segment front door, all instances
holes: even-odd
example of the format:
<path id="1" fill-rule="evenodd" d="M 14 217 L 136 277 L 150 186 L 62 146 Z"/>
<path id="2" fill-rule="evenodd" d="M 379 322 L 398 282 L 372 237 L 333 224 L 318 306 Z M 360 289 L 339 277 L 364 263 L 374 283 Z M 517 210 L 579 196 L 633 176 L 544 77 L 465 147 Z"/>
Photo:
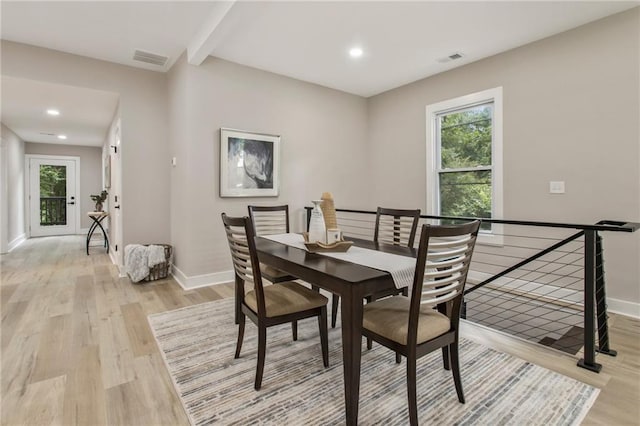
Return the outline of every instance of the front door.
<path id="1" fill-rule="evenodd" d="M 68 159 L 31 158 L 29 162 L 30 174 L 29 212 L 30 216 L 30 236 L 68 235 L 77 233 L 76 224 L 76 216 L 78 212 L 78 205 L 76 197 L 76 161 Z"/>

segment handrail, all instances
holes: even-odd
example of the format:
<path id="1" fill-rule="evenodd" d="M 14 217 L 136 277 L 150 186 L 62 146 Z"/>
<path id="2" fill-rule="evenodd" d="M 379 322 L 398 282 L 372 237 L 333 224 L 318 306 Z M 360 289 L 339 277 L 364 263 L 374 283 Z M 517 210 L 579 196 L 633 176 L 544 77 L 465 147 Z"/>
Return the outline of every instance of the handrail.
<path id="1" fill-rule="evenodd" d="M 427 215 L 420 215 L 420 218 L 427 219 L 438 219 L 467 221 L 480 220 L 488 223 L 543 227 L 575 229 L 601 231 L 624 232 L 634 232 L 640 230 L 640 223 L 632 222 L 627 222 L 611 220 L 601 220 L 594 224 L 578 224 L 572 223 L 550 222 L 519 220 L 497 219 L 470 217 L 449 216 Z M 355 209 L 349 209 L 337 208 L 336 211 L 348 213 L 376 214 L 376 211 L 371 211 Z M 305 210 L 311 210 L 312 207 L 305 206 Z"/>

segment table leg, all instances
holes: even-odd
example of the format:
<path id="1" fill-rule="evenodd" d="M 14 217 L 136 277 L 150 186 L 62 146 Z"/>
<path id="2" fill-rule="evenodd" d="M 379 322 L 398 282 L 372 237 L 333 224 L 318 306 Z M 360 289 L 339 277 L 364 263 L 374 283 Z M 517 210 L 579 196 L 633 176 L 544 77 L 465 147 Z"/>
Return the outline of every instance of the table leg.
<path id="1" fill-rule="evenodd" d="M 86 247 L 86 252 L 88 256 L 89 254 L 89 244 L 92 236 L 97 226 L 97 223 L 94 218 L 92 223 L 87 234 Z"/>
<path id="2" fill-rule="evenodd" d="M 342 306 L 341 304 L 342 324 L 343 361 L 344 375 L 344 382 L 346 413 L 346 425 L 357 425 L 358 415 L 361 357 L 362 324 L 363 306 L 362 297 L 350 291 L 350 294 L 342 295 Z"/>
<path id="3" fill-rule="evenodd" d="M 105 243 L 105 245 L 107 253 L 108 253 L 109 249 L 109 245 L 108 238 L 107 234 L 100 222 L 107 216 L 103 216 L 102 218 L 97 221 L 97 225 L 102 231 Z"/>

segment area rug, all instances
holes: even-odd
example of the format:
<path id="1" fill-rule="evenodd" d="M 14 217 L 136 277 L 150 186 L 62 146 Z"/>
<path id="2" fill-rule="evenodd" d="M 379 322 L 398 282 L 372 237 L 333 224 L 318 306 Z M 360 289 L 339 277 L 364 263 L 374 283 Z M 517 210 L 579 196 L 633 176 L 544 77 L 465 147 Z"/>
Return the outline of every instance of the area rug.
<path id="1" fill-rule="evenodd" d="M 329 331 L 330 368 L 323 368 L 316 318 L 299 321 L 298 341 L 292 342 L 290 325 L 268 328 L 265 368 L 261 390 L 255 391 L 253 387 L 256 368 L 257 328 L 248 320 L 240 359 L 233 359 L 238 328 L 234 323 L 234 299 L 216 301 L 149 316 L 149 322 L 186 413 L 193 425 L 219 424 L 228 425 L 345 425 L 341 336 L 339 326 Z M 599 390 L 583 383 L 462 338 L 460 345 L 462 377 L 466 400 L 465 405 L 458 402 L 451 373 L 443 369 L 441 352 L 437 351 L 418 360 L 418 402 L 419 418 L 422 424 L 459 425 L 572 425 L 580 423 L 597 397 Z M 359 425 L 408 425 L 406 378 L 406 363 L 396 364 L 394 354 L 376 343 L 371 351 L 363 345 L 359 415 Z"/>

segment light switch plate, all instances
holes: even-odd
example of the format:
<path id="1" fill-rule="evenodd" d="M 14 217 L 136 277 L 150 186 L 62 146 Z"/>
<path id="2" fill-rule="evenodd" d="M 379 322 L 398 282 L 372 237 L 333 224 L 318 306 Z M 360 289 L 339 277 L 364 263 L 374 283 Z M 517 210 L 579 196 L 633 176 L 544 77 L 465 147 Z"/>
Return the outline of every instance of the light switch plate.
<path id="1" fill-rule="evenodd" d="M 177 159 L 176 157 L 172 157 L 172 161 L 171 162 L 172 166 L 174 166 L 174 168 L 177 164 Z"/>
<path id="2" fill-rule="evenodd" d="M 563 181 L 550 181 L 549 186 L 549 192 L 553 194 L 564 194 L 565 192 L 565 182 Z"/>

